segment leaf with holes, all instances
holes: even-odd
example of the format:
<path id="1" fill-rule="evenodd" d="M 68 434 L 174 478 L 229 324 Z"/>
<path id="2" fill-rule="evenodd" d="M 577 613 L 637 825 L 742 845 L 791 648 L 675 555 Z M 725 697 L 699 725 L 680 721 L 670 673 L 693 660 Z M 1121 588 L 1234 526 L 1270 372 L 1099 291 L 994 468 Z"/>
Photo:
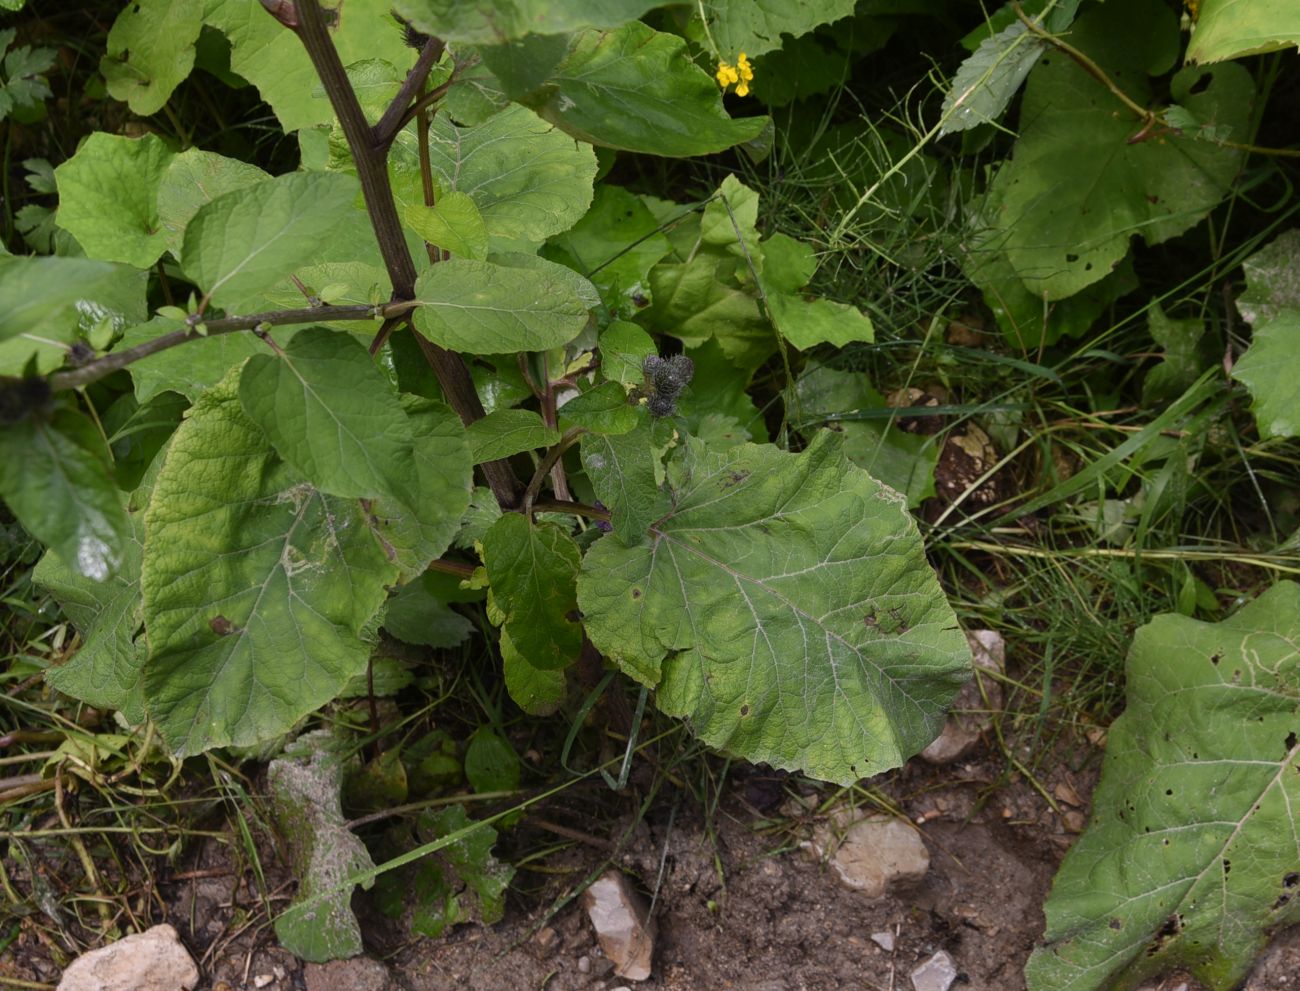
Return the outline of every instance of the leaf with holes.
<path id="1" fill-rule="evenodd" d="M 1182 966 L 1213 991 L 1236 987 L 1270 933 L 1300 920 L 1300 844 L 1295 816 L 1300 791 L 1300 584 L 1282 581 L 1229 618 L 1213 625 L 1178 615 L 1162 614 L 1137 631 L 1127 660 L 1127 709 L 1110 727 L 1102 779 L 1093 796 L 1093 819 L 1060 868 L 1046 906 L 1047 926 L 1043 946 L 1036 950 L 1025 969 L 1031 991 L 1086 991 L 1134 988 L 1146 978 Z"/>
<path id="2" fill-rule="evenodd" d="M 685 716 L 705 742 L 738 756 L 846 784 L 895 766 L 927 745 L 940 730 L 946 707 L 970 673 L 969 650 L 937 581 L 925 561 L 923 544 L 902 498 L 851 464 L 828 432 L 796 456 L 770 446 L 738 445 L 715 453 L 693 438 L 668 472 L 673 508 L 630 548 L 606 536 L 587 551 L 579 582 L 579 603 L 591 642 L 626 673 L 657 690 L 657 704 L 669 714 Z"/>
<path id="3" fill-rule="evenodd" d="M 201 31 L 204 8 L 203 0 L 136 0 L 121 11 L 108 34 L 106 55 L 101 59 L 100 66 L 109 92 L 115 99 L 127 102 L 133 113 L 142 117 L 154 114 L 161 110 L 177 86 L 189 75 L 195 60 L 195 43 Z"/>

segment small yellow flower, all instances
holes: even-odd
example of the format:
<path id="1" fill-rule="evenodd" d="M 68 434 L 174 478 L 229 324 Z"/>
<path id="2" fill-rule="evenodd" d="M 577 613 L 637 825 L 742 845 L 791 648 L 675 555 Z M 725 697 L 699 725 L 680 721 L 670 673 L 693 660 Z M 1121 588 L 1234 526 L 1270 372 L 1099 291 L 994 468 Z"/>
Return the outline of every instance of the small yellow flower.
<path id="1" fill-rule="evenodd" d="M 730 62 L 719 62 L 716 74 L 718 83 L 724 90 L 729 86 L 736 86 L 736 96 L 749 96 L 749 83 L 754 79 L 754 68 L 750 63 L 744 52 L 741 52 L 733 66 Z"/>

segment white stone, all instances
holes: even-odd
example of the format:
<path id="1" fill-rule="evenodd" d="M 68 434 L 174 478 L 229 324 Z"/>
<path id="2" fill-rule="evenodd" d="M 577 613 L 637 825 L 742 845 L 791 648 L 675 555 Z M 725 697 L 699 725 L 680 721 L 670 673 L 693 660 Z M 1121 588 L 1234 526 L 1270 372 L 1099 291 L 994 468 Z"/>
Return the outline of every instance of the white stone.
<path id="1" fill-rule="evenodd" d="M 991 711 L 1001 708 L 1003 695 L 1001 685 L 996 676 L 1005 672 L 1005 643 L 1001 634 L 991 630 L 973 630 L 966 633 L 975 667 L 975 676 L 960 690 L 942 732 L 921 754 L 923 759 L 933 764 L 947 764 L 959 759 L 972 749 L 992 723 Z M 991 672 L 994 676 L 983 675 L 982 671 Z"/>
<path id="2" fill-rule="evenodd" d="M 845 884 L 860 891 L 869 898 L 881 898 L 893 884 L 920 881 L 929 869 L 929 853 L 917 830 L 906 821 L 890 817 L 872 817 L 846 823 L 846 816 L 833 817 L 829 826 L 819 828 L 808 846 L 820 858 L 830 852 L 830 863 Z"/>
<path id="3" fill-rule="evenodd" d="M 641 898 L 624 875 L 612 870 L 605 873 L 583 893 L 583 902 L 606 957 L 614 963 L 614 971 L 618 976 L 640 981 L 650 978 L 654 944 L 655 927 Z"/>
<path id="4" fill-rule="evenodd" d="M 58 986 L 58 991 L 191 991 L 199 981 L 198 969 L 173 926 L 162 924 L 141 933 L 131 935 L 79 957 L 66 969 Z"/>
<path id="5" fill-rule="evenodd" d="M 948 991 L 956 979 L 957 971 L 951 956 L 946 951 L 939 951 L 911 971 L 911 980 L 915 991 Z"/>
<path id="6" fill-rule="evenodd" d="M 870 938 L 874 942 L 883 950 L 887 952 L 892 952 L 895 945 L 895 938 L 893 933 L 889 931 L 879 931 L 871 934 Z"/>
<path id="7" fill-rule="evenodd" d="M 261 975 L 256 975 L 253 980 L 254 985 L 256 989 L 261 989 L 271 984 L 275 979 L 273 975 L 269 974 L 265 974 Z"/>

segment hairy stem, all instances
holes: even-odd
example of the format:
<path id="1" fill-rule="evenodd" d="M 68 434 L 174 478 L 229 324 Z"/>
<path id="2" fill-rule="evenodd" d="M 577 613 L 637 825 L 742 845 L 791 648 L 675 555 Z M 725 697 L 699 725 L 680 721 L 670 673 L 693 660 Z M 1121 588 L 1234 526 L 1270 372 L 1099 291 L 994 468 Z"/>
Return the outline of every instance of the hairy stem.
<path id="1" fill-rule="evenodd" d="M 204 321 L 202 333 L 198 329 L 178 330 L 125 350 L 108 354 L 77 369 L 50 375 L 49 384 L 53 391 L 64 391 L 85 386 L 146 357 L 182 344 L 208 337 L 241 331 L 289 325 L 299 325 L 330 321 L 370 320 L 403 316 L 418 305 L 414 300 L 375 306 L 363 304 L 313 307 L 276 311 Z"/>
<path id="2" fill-rule="evenodd" d="M 386 161 L 388 145 L 377 143 L 326 28 L 324 17 L 317 0 L 296 0 L 297 31 L 337 115 L 355 163 L 369 215 L 392 286 L 395 300 L 413 299 L 416 269 L 405 242 L 388 178 Z M 429 342 L 412 329 L 451 406 L 466 425 L 486 415 L 465 363 L 460 356 Z M 505 460 L 482 465 L 488 483 L 503 508 L 514 508 L 522 486 Z M 398 128 L 405 126 L 405 113 Z"/>

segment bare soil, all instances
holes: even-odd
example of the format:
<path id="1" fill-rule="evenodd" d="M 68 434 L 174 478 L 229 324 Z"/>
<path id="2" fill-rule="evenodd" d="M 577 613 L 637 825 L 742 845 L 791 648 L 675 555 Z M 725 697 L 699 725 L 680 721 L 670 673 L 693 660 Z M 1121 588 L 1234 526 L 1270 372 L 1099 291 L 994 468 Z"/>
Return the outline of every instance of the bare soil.
<path id="1" fill-rule="evenodd" d="M 1043 762 L 1047 777 L 1004 776 L 1001 754 L 935 769 L 917 760 L 898 772 L 864 783 L 863 812 L 890 806 L 919 830 L 932 856 L 925 878 L 874 900 L 842 884 L 836 873 L 800 846 L 818 821 L 811 787 L 801 803 L 797 782 L 746 768 L 734 774 L 711 818 L 671 793 L 660 797 L 643 819 L 584 820 L 593 840 L 628 840 L 610 852 L 591 843 L 571 845 L 521 871 L 504 921 L 489 928 L 462 926 L 440 940 L 411 939 L 399 924 L 371 912 L 364 894 L 356 899 L 372 958 L 384 964 L 363 979 L 355 967 L 305 965 L 277 945 L 251 872 L 234 870 L 226 843 L 208 841 L 159 880 L 150 922 L 171 921 L 201 966 L 204 991 L 503 991 L 598 991 L 633 985 L 646 991 L 840 991 L 912 991 L 911 970 L 940 949 L 950 953 L 958 970 L 955 991 L 1021 991 L 1021 970 L 1043 928 L 1042 906 L 1058 863 L 1086 821 L 1087 799 L 1096 780 L 1096 754 L 1076 752 L 1073 766 L 1058 756 Z M 633 878 L 651 902 L 658 930 L 652 978 L 638 985 L 615 976 L 575 895 L 583 881 L 611 864 Z M 1243 991 L 1294 991 L 1300 987 L 1300 933 L 1285 933 L 1261 960 Z M 28 926 L 0 959 L 0 976 L 52 984 L 57 976 L 47 945 Z M 293 888 L 270 841 L 262 856 L 271 909 L 282 908 Z M 517 858 L 556 837 L 526 820 L 502 841 L 502 853 Z M 581 807 L 547 812 L 548 817 L 583 823 Z M 1198 985 L 1173 974 L 1160 988 L 1197 991 Z"/>

